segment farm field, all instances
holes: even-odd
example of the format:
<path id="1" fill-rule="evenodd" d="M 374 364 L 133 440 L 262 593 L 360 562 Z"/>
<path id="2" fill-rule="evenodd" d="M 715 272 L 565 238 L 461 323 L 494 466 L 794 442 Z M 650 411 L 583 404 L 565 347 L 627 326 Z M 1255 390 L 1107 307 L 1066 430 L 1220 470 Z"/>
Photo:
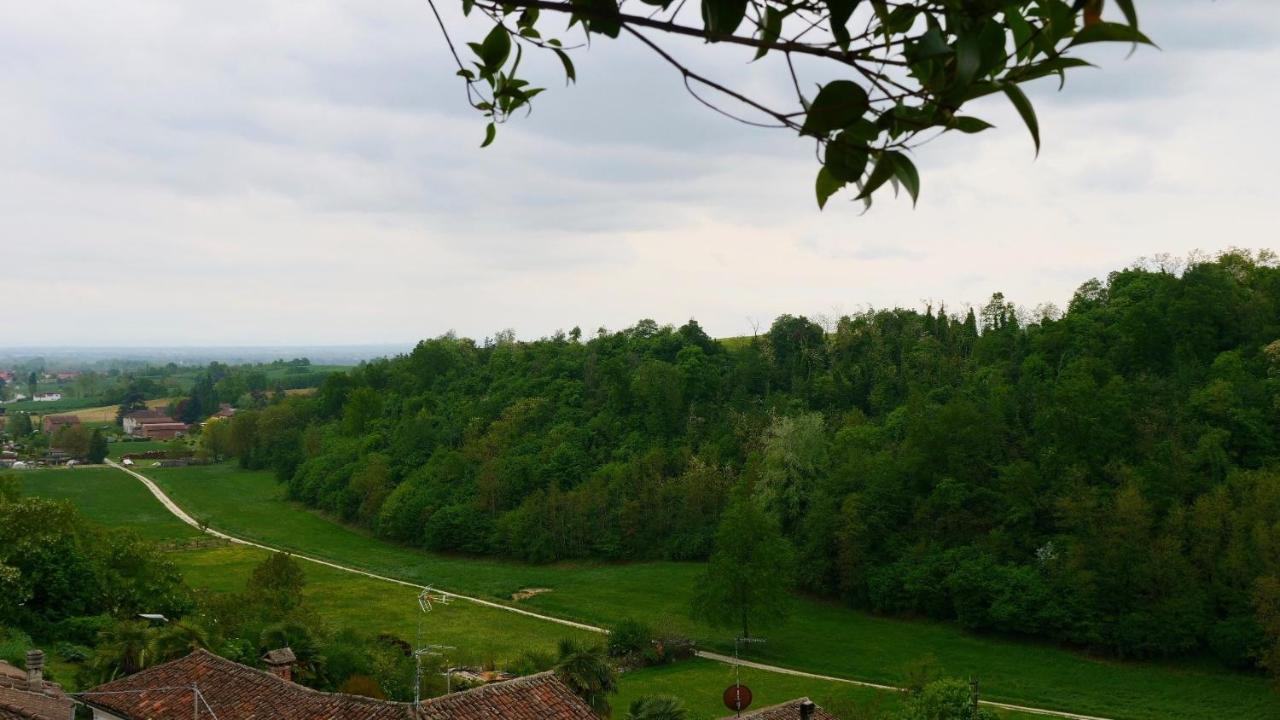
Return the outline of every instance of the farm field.
<path id="1" fill-rule="evenodd" d="M 140 441 L 112 442 L 108 444 L 108 457 L 114 460 L 120 460 L 124 455 L 140 453 L 155 450 L 164 450 L 168 448 L 169 442 L 145 440 Z"/>
<path id="2" fill-rule="evenodd" d="M 163 509 L 155 499 L 139 482 L 116 469 L 104 466 L 56 468 L 23 471 L 15 475 L 20 479 L 24 493 L 71 501 L 96 522 L 110 527 L 129 527 L 150 540 L 181 540 L 201 535 L 197 530 L 184 524 Z"/>
<path id="3" fill-rule="evenodd" d="M 1094 658 L 1047 645 L 971 635 L 944 624 L 879 618 L 824 602 L 801 599 L 789 624 L 768 633 L 768 643 L 753 649 L 750 659 L 820 673 L 892 684 L 902 681 L 904 667 L 931 656 L 940 674 L 980 678 L 986 698 L 1123 719 L 1190 718 L 1274 718 L 1280 711 L 1280 702 L 1263 678 L 1230 672 L 1207 663 L 1124 663 Z M 533 566 L 482 559 L 441 556 L 394 545 L 352 530 L 281 499 L 282 488 L 267 473 L 242 471 L 228 465 L 146 471 L 185 509 L 226 532 L 391 576 L 502 600 L 524 587 L 545 587 L 553 589 L 521 603 L 545 613 L 600 624 L 610 624 L 629 615 L 696 638 L 706 647 L 729 651 L 728 633 L 693 624 L 685 613 L 700 566 L 689 563 L 644 563 L 617 565 L 592 563 Z"/>
<path id="4" fill-rule="evenodd" d="M 518 616 L 462 601 L 436 606 L 430 615 L 420 616 L 415 590 L 309 563 L 302 563 L 307 580 L 305 593 L 307 606 L 328 623 L 370 633 L 388 633 L 413 641 L 422 616 L 424 636 L 431 642 L 457 647 L 450 660 L 459 664 L 504 663 L 528 648 L 550 651 L 562 637 L 595 638 L 596 634 Z M 111 468 L 85 468 L 73 470 L 41 470 L 22 474 L 25 493 L 70 500 L 101 524 L 133 528 L 156 540 L 191 538 L 195 531 L 173 518 L 136 480 Z M 724 716 L 719 694 L 733 679 L 733 670 L 722 664 L 701 659 L 679 664 L 623 674 L 619 692 L 612 704 L 623 711 L 633 698 L 650 694 L 676 694 L 686 701 L 692 720 Z M 891 707 L 899 700 L 895 694 L 844 684 L 778 674 L 743 668 L 742 679 L 756 694 L 755 708 L 806 695 L 833 707 Z M 266 551 L 230 544 L 224 547 L 176 552 L 171 554 L 191 586 L 213 592 L 233 592 L 243 587 L 254 565 L 262 560 Z M 1005 718 L 1031 717 L 1013 713 L 1002 713 Z"/>

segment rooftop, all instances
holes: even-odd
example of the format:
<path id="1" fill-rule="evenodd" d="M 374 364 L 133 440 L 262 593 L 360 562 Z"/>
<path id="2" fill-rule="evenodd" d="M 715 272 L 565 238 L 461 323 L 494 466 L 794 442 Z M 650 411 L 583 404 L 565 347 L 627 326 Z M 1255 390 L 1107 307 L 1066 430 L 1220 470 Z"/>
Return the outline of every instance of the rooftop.
<path id="1" fill-rule="evenodd" d="M 211 713 L 222 720 L 444 720 L 597 720 L 591 710 L 551 673 L 544 673 L 424 701 L 418 710 L 411 704 L 314 690 L 288 681 L 264 671 L 239 664 L 200 649 L 182 658 L 94 688 L 80 695 L 82 700 L 128 720 L 189 720 L 194 699 L 192 687 L 196 686 Z"/>
<path id="2" fill-rule="evenodd" d="M 813 712 L 807 717 L 811 720 L 837 720 L 837 718 L 811 702 L 807 697 L 751 711 L 746 712 L 738 716 L 727 716 L 721 720 L 802 720 L 802 704 L 807 703 L 813 704 Z"/>

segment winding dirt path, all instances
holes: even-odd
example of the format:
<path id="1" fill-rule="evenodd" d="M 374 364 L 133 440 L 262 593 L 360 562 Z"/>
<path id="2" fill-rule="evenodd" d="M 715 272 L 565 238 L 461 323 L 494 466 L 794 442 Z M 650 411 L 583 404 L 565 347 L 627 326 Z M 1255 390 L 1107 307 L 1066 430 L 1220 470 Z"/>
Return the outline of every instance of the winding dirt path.
<path id="1" fill-rule="evenodd" d="M 341 571 L 420 590 L 424 586 L 396 578 L 385 576 L 348 566 L 232 536 L 212 528 L 204 527 L 172 500 L 154 481 L 133 469 L 107 459 L 106 464 L 128 474 L 141 482 L 165 508 L 182 522 L 207 534 L 233 543 L 273 552 L 286 552 L 299 559 Z M 698 658 L 769 672 L 830 682 L 834 682 L 886 691 L 902 691 L 900 687 L 814 673 L 740 659 L 708 651 L 698 651 Z M 432 587 L 438 594 L 484 606 L 586 631 L 607 634 L 607 630 L 600 627 L 534 612 L 471 596 L 446 591 Z M 982 700 L 984 706 L 1035 715 L 1071 720 L 1112 720 L 1104 717 Z"/>

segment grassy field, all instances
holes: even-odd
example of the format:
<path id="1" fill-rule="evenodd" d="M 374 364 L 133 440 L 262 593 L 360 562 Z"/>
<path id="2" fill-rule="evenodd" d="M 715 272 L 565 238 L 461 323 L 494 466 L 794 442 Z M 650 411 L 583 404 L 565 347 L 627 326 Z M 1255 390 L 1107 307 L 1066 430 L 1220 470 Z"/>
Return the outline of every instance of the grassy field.
<path id="1" fill-rule="evenodd" d="M 132 528 L 151 540 L 183 539 L 198 536 L 198 531 L 184 524 L 168 513 L 148 491 L 136 480 L 113 468 L 102 466 L 70 468 L 57 468 L 23 471 L 17 475 L 26 494 L 70 500 L 84 511 L 92 520 L 107 526 Z"/>
<path id="2" fill-rule="evenodd" d="M 415 590 L 305 562 L 307 605 L 318 617 L 332 626 L 350 627 L 368 633 L 387 633 L 415 642 L 421 619 L 423 636 L 429 642 L 455 646 L 449 660 L 461 664 L 505 663 L 527 649 L 551 650 L 561 637 L 599 638 L 595 635 L 465 602 L 437 605 L 428 616 L 418 609 Z M 106 467 L 71 470 L 42 470 L 22 474 L 26 493 L 71 500 L 97 522 L 133 528 L 154 539 L 184 539 L 195 532 L 175 519 L 131 477 Z M 697 660 L 687 663 L 626 673 L 613 705 L 623 711 L 634 697 L 651 694 L 672 694 L 682 698 L 690 710 L 690 720 L 724 716 L 720 693 L 734 678 L 732 669 L 719 663 Z M 806 695 L 831 708 L 864 707 L 894 708 L 898 695 L 844 684 L 743 669 L 741 680 L 755 691 L 755 708 Z M 253 566 L 265 556 L 265 550 L 233 545 L 171 554 L 191 586 L 215 592 L 230 592 L 242 589 Z M 1007 718 L 1025 717 L 1006 713 Z"/>
<path id="3" fill-rule="evenodd" d="M 768 643 L 753 649 L 752 659 L 820 673 L 887 683 L 900 683 L 906 666 L 930 656 L 941 674 L 980 677 L 986 698 L 1124 719 L 1203 718 L 1269 719 L 1280 716 L 1280 702 L 1263 678 L 1229 672 L 1206 663 L 1125 663 L 1093 658 L 1047 645 L 971 635 L 944 624 L 877 618 L 832 604 L 801 599 L 789 624 L 767 633 Z M 700 566 L 677 563 L 523 565 L 489 560 L 435 555 L 386 543 L 335 523 L 280 499 L 280 487 L 265 473 L 246 472 L 224 465 L 146 471 L 185 509 L 228 532 L 400 578 L 503 600 L 522 587 L 552 588 L 522 604 L 554 615 L 607 625 L 631 614 L 659 627 L 692 635 L 709 648 L 728 649 L 728 633 L 696 625 L 687 618 L 686 610 Z"/>
<path id="4" fill-rule="evenodd" d="M 114 460 L 120 460 L 124 455 L 141 453 L 154 450 L 167 450 L 169 446 L 169 442 L 145 440 L 139 441 L 111 442 L 108 446 L 108 457 Z"/>
<path id="5" fill-rule="evenodd" d="M 567 637 L 596 638 L 596 634 L 509 613 L 468 602 L 453 602 L 435 605 L 430 613 L 424 615 L 418 607 L 416 590 L 310 563 L 302 563 L 306 577 L 305 602 L 307 608 L 332 627 L 350 628 L 369 634 L 387 633 L 415 643 L 420 620 L 425 642 L 454 646 L 448 657 L 451 662 L 472 665 L 490 663 L 501 667 L 529 648 L 553 653 L 558 640 Z M 222 592 L 241 590 L 253 568 L 266 556 L 266 551 L 235 545 L 212 549 L 173 553 L 189 585 Z"/>

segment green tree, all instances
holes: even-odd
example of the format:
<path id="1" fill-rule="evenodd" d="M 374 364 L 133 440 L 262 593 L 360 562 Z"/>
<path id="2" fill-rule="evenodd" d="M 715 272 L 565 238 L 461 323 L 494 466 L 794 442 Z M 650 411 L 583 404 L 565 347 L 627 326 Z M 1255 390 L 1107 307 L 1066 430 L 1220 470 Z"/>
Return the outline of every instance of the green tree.
<path id="1" fill-rule="evenodd" d="M 39 373 L 33 369 L 28 375 L 27 382 L 28 390 L 28 394 L 30 398 L 34 399 L 38 390 Z"/>
<path id="2" fill-rule="evenodd" d="M 30 415 L 24 412 L 18 412 L 10 416 L 6 427 L 10 435 L 17 439 L 22 439 L 32 434 L 33 430 L 33 425 Z"/>
<path id="3" fill-rule="evenodd" d="M 1277 683 L 1277 688 L 1280 689 L 1280 577 L 1265 577 L 1257 581 L 1253 598 L 1259 624 L 1263 627 L 1264 641 L 1258 651 L 1260 665 L 1271 672 Z"/>
<path id="4" fill-rule="evenodd" d="M 558 659 L 555 669 L 556 675 L 577 695 L 582 699 L 601 717 L 608 717 L 611 711 L 608 696 L 617 691 L 617 672 L 609 662 L 603 645 L 590 645 L 571 639 L 562 639 L 558 647 Z"/>
<path id="5" fill-rule="evenodd" d="M 908 698 L 905 709 L 899 716 L 900 720 L 995 720 L 996 714 L 980 707 L 973 687 L 961 680 L 953 679 L 944 679 L 931 682 Z"/>
<path id="6" fill-rule="evenodd" d="M 131 382 L 127 387 L 117 410 L 116 417 L 116 425 L 122 425 L 125 416 L 136 411 L 145 410 L 147 407 L 144 394 L 138 387 L 136 383 Z"/>
<path id="7" fill-rule="evenodd" d="M 703 0 L 700 23 L 681 3 L 653 0 L 653 12 L 634 12 L 615 0 L 584 2 L 466 0 L 464 11 L 480 10 L 494 25 L 482 42 L 469 43 L 475 58 L 457 59 L 470 103 L 488 119 L 484 146 L 493 141 L 497 126 L 524 109 L 543 88 L 534 88 L 518 73 L 523 46 L 557 56 L 569 81 L 577 77 L 572 59 L 558 37 L 564 15 L 592 36 L 614 38 L 625 33 L 672 67 L 692 94 L 703 103 L 741 121 L 780 128 L 816 141 L 822 166 L 815 182 L 819 206 L 844 187 L 857 187 L 856 199 L 866 201 L 890 180 L 916 200 L 921 178 L 909 154 L 923 136 L 945 131 L 976 133 L 993 127 L 984 120 L 962 114 L 972 100 L 1003 93 L 1022 118 L 1038 151 L 1041 139 L 1035 111 L 1022 86 L 1041 77 L 1066 74 L 1090 63 L 1079 57 L 1079 47 L 1095 42 L 1151 43 L 1139 30 L 1134 0 L 1116 0 L 1115 9 L 1103 20 L 1100 0 L 1039 0 L 1035 2 L 930 2 L 926 0 L 818 3 L 795 0 Z M 690 35 L 718 44 L 720 52 L 774 67 L 783 93 L 733 89 L 740 83 L 689 67 L 666 42 Z M 795 77 L 793 58 L 801 59 L 829 81 L 812 94 Z"/>
<path id="8" fill-rule="evenodd" d="M 671 696 L 653 695 L 655 696 L 643 696 L 632 700 L 625 720 L 685 720 L 687 712 L 681 700 Z"/>
<path id="9" fill-rule="evenodd" d="M 96 464 L 102 463 L 105 459 L 108 453 L 108 448 L 107 439 L 100 429 L 95 428 L 91 434 L 88 448 L 86 458 L 89 463 Z"/>
<path id="10" fill-rule="evenodd" d="M 793 417 L 776 417 L 764 436 L 763 465 L 759 487 L 760 500 L 768 508 L 776 513 L 785 531 L 792 531 L 807 512 L 817 479 L 826 466 L 828 440 L 821 413 L 808 413 Z"/>
<path id="11" fill-rule="evenodd" d="M 81 424 L 61 426 L 55 433 L 51 441 L 51 447 L 61 450 L 76 458 L 83 458 L 88 454 L 91 440 L 89 431 Z"/>
<path id="12" fill-rule="evenodd" d="M 254 600 L 278 615 L 284 615 L 301 605 L 303 601 L 303 590 L 305 586 L 305 575 L 297 561 L 288 553 L 274 552 L 254 568 L 247 583 L 248 595 Z"/>
<path id="13" fill-rule="evenodd" d="M 789 614 L 793 581 L 793 550 L 781 533 L 777 521 L 764 511 L 750 498 L 740 494 L 723 515 L 716 537 L 715 548 L 694 593 L 693 616 L 714 626 L 739 629 L 743 638 L 751 638 L 751 630 L 772 626 L 784 620 Z"/>
<path id="14" fill-rule="evenodd" d="M 144 622 L 135 620 L 121 620 L 100 634 L 99 640 L 89 664 L 91 670 L 100 683 L 138 672 L 154 663 L 153 644 L 155 631 Z"/>
<path id="15" fill-rule="evenodd" d="M 211 460 L 218 463 L 231 454 L 232 445 L 231 436 L 231 421 L 214 419 L 209 421 L 203 429 L 200 438 L 201 447 Z"/>

